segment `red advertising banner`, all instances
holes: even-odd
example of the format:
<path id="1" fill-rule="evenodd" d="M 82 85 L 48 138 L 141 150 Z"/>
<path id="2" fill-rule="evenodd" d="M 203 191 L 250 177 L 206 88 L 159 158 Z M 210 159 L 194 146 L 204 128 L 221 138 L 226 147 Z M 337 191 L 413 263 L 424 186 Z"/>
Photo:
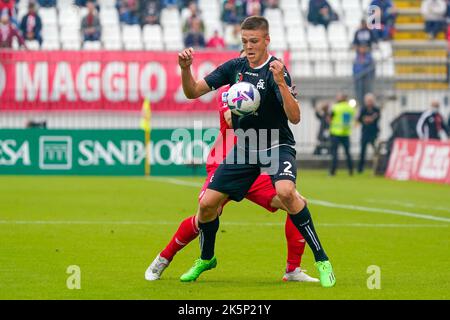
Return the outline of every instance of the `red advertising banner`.
<path id="1" fill-rule="evenodd" d="M 0 110 L 22 111 L 35 110 L 140 110 L 144 98 L 149 97 L 152 104 L 152 111 L 213 111 L 217 110 L 214 104 L 215 92 L 210 93 L 196 100 L 187 100 L 182 89 L 177 52 L 117 51 L 0 51 Z M 195 60 L 193 66 L 193 75 L 198 78 L 203 78 L 221 64 L 237 56 L 236 52 L 203 51 L 195 53 Z M 287 63 L 290 59 L 287 53 L 280 57 Z"/>
<path id="2" fill-rule="evenodd" d="M 390 156 L 388 168 L 386 173 L 386 177 L 398 180 L 412 180 L 450 184 L 450 142 L 429 141 L 408 139 L 396 139 Z"/>

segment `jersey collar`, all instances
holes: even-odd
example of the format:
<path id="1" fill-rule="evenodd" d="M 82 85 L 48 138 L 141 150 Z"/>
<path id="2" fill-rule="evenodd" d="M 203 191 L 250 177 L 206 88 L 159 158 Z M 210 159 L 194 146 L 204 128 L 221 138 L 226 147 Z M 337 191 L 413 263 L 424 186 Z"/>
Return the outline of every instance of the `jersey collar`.
<path id="1" fill-rule="evenodd" d="M 261 65 L 257 67 L 251 69 L 257 70 L 261 69 L 271 60 L 272 56 L 273 55 L 269 55 L 268 59 Z"/>

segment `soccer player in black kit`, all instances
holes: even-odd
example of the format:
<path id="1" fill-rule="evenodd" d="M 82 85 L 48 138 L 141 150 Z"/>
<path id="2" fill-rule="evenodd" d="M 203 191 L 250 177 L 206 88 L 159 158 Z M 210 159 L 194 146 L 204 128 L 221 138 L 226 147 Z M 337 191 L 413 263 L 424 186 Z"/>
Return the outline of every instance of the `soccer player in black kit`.
<path id="1" fill-rule="evenodd" d="M 287 121 L 298 125 L 301 115 L 299 103 L 292 94 L 290 77 L 282 62 L 269 54 L 268 49 L 270 42 L 268 21 L 264 17 L 254 16 L 246 18 L 241 26 L 241 38 L 246 57 L 229 60 L 203 79 L 199 80 L 194 79 L 191 70 L 195 52 L 191 47 L 179 53 L 178 61 L 181 71 L 183 89 L 187 98 L 194 99 L 225 85 L 232 85 L 240 81 L 248 82 L 254 84 L 261 96 L 260 106 L 256 113 L 245 116 L 232 115 L 233 127 L 238 140 L 234 149 L 228 154 L 226 159 L 217 169 L 200 203 L 197 215 L 200 233 L 201 257 L 195 261 L 193 267 L 180 277 L 181 281 L 194 281 L 205 271 L 216 267 L 218 261 L 214 255 L 215 238 L 219 227 L 218 207 L 227 199 L 241 201 L 261 171 L 267 169 L 280 200 L 288 208 L 291 220 L 306 240 L 314 255 L 322 287 L 333 287 L 336 281 L 331 264 L 320 242 L 314 227 L 310 213 L 304 200 L 297 194 L 295 185 L 297 172 L 296 161 L 295 141 Z"/>

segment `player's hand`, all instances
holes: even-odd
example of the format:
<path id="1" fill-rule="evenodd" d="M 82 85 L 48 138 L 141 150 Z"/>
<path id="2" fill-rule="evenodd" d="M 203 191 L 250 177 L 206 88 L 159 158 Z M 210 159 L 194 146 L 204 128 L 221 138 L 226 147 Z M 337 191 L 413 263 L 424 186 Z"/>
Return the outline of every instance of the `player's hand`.
<path id="1" fill-rule="evenodd" d="M 270 63 L 270 67 L 269 69 L 273 74 L 274 80 L 279 86 L 281 85 L 285 85 L 286 83 L 284 77 L 285 73 L 284 68 L 284 66 L 282 62 L 278 60 L 275 60 Z"/>
<path id="2" fill-rule="evenodd" d="M 185 69 L 189 68 L 192 64 L 193 60 L 193 56 L 194 50 L 191 46 L 190 48 L 184 50 L 178 54 L 178 63 L 181 69 Z"/>

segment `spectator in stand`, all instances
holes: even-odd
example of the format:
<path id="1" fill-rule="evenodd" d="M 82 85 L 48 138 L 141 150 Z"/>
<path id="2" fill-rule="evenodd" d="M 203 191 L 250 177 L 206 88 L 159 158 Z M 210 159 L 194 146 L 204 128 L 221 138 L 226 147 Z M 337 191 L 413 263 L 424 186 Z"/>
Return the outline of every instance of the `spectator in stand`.
<path id="1" fill-rule="evenodd" d="M 36 6 L 34 2 L 30 2 L 28 6 L 28 13 L 23 17 L 20 25 L 20 29 L 24 38 L 31 41 L 35 40 L 38 41 L 40 47 L 42 44 L 42 35 L 41 37 L 42 23 L 41 19 L 36 11 Z"/>
<path id="2" fill-rule="evenodd" d="M 364 96 L 368 93 L 373 91 L 373 85 L 375 77 L 375 62 L 369 49 L 365 46 L 359 46 L 357 49 L 357 53 L 353 65 L 353 74 L 355 89 L 356 96 L 359 106 L 362 106 L 364 103 Z"/>
<path id="3" fill-rule="evenodd" d="M 377 44 L 378 40 L 375 33 L 368 27 L 366 19 L 362 19 L 361 22 L 359 29 L 354 34 L 353 46 L 356 50 L 359 46 L 364 46 L 368 48 L 371 50 L 373 46 Z"/>
<path id="4" fill-rule="evenodd" d="M 220 35 L 218 30 L 215 30 L 213 37 L 210 38 L 206 45 L 207 48 L 217 49 L 218 50 L 223 49 L 225 48 L 225 44 L 224 40 Z"/>
<path id="5" fill-rule="evenodd" d="M 13 46 L 13 40 L 15 37 L 18 41 L 20 46 L 26 48 L 24 40 L 20 33 L 16 28 L 10 21 L 9 13 L 5 11 L 1 14 L 0 21 L 0 48 L 6 48 L 11 49 Z"/>
<path id="6" fill-rule="evenodd" d="M 38 0 L 39 5 L 42 7 L 52 7 L 56 6 L 56 0 Z"/>
<path id="7" fill-rule="evenodd" d="M 15 0 L 0 0 L 0 13 L 3 15 L 5 11 L 6 11 L 10 19 L 8 20 L 12 22 L 15 16 Z"/>
<path id="8" fill-rule="evenodd" d="M 381 25 L 381 29 L 375 29 L 377 34 L 378 39 L 388 40 L 392 39 L 395 29 L 394 27 L 397 14 L 395 7 L 393 5 L 391 0 L 373 0 L 370 5 L 372 6 L 376 6 L 380 8 L 380 10 L 375 12 L 380 14 L 381 16 L 376 18 L 376 21 L 379 21 Z"/>
<path id="9" fill-rule="evenodd" d="M 178 0 L 163 0 L 163 4 L 164 8 L 178 8 Z"/>
<path id="10" fill-rule="evenodd" d="M 191 28 L 187 34 L 186 33 L 185 42 L 185 47 L 201 48 L 205 48 L 205 42 L 204 35 L 201 28 L 202 24 L 201 20 L 197 18 L 194 18 L 191 23 Z"/>
<path id="11" fill-rule="evenodd" d="M 326 30 L 328 26 L 332 21 L 338 20 L 338 16 L 334 11 L 329 3 L 325 0 L 310 0 L 309 5 L 309 9 L 307 19 L 308 17 L 308 21 L 314 25 L 324 25 Z"/>
<path id="12" fill-rule="evenodd" d="M 370 144 L 373 148 L 374 151 L 376 146 L 375 147 L 376 140 L 378 136 L 379 130 L 378 124 L 380 117 L 380 108 L 377 107 L 375 101 L 375 96 L 371 93 L 367 93 L 364 98 L 364 105 L 360 112 L 358 119 L 358 121 L 361 125 L 361 141 L 360 158 L 358 166 L 358 173 L 362 173 L 364 169 L 367 146 Z"/>
<path id="13" fill-rule="evenodd" d="M 195 2 L 197 6 L 198 2 L 198 0 L 177 0 L 176 2 L 180 11 L 184 8 L 190 7 L 189 6 L 191 2 Z"/>
<path id="14" fill-rule="evenodd" d="M 87 15 L 82 18 L 81 26 L 81 30 L 85 41 L 99 41 L 101 34 L 101 27 L 100 22 L 95 5 L 94 1 L 87 1 L 86 5 L 88 10 Z"/>
<path id="15" fill-rule="evenodd" d="M 138 0 L 121 0 L 119 4 L 119 13 L 120 21 L 123 23 L 130 25 L 139 24 L 140 15 L 140 11 L 139 4 Z"/>
<path id="16" fill-rule="evenodd" d="M 234 24 L 239 23 L 239 24 L 244 20 L 246 16 L 245 7 L 245 1 L 243 0 L 224 0 L 222 14 L 222 21 L 223 21 L 228 24 Z"/>
<path id="17" fill-rule="evenodd" d="M 201 15 L 200 11 L 196 2 L 195 1 L 191 1 L 188 5 L 188 6 L 182 9 L 181 14 L 181 24 L 184 26 L 188 20 L 189 20 L 194 16 L 200 17 Z"/>
<path id="18" fill-rule="evenodd" d="M 225 37 L 225 42 L 228 50 L 232 50 L 236 51 L 240 50 L 242 44 L 241 39 L 241 29 L 239 24 L 235 24 L 232 26 L 227 27 Z"/>
<path id="19" fill-rule="evenodd" d="M 279 0 L 265 0 L 263 4 L 263 8 L 279 8 Z"/>
<path id="20" fill-rule="evenodd" d="M 435 39 L 440 32 L 444 31 L 446 24 L 446 20 L 447 4 L 445 0 L 423 0 L 421 7 L 421 12 L 424 18 L 425 22 L 425 31 L 428 35 L 430 39 Z"/>
<path id="21" fill-rule="evenodd" d="M 198 24 L 201 32 L 204 33 L 205 29 L 205 27 L 203 21 L 200 16 L 198 16 L 195 14 L 186 20 L 186 21 L 183 26 L 183 33 L 186 34 L 191 30 L 193 29 L 193 25 L 196 24 Z"/>
<path id="22" fill-rule="evenodd" d="M 246 5 L 246 15 L 249 16 L 260 16 L 262 13 L 262 5 L 260 0 L 247 0 Z"/>
<path id="23" fill-rule="evenodd" d="M 160 0 L 144 0 L 141 4 L 141 9 L 142 7 L 141 14 L 141 25 L 149 24 L 151 25 L 158 24 L 160 23 L 160 19 L 161 5 Z"/>
<path id="24" fill-rule="evenodd" d="M 442 115 L 441 115 L 439 111 L 440 105 L 439 101 L 433 100 L 431 103 L 431 108 L 421 114 L 416 127 L 417 134 L 419 139 L 426 140 L 441 140 L 441 135 L 446 136 L 446 131 L 448 131 Z"/>
<path id="25" fill-rule="evenodd" d="M 75 5 L 82 7 L 85 7 L 87 2 L 87 0 L 75 0 Z"/>

